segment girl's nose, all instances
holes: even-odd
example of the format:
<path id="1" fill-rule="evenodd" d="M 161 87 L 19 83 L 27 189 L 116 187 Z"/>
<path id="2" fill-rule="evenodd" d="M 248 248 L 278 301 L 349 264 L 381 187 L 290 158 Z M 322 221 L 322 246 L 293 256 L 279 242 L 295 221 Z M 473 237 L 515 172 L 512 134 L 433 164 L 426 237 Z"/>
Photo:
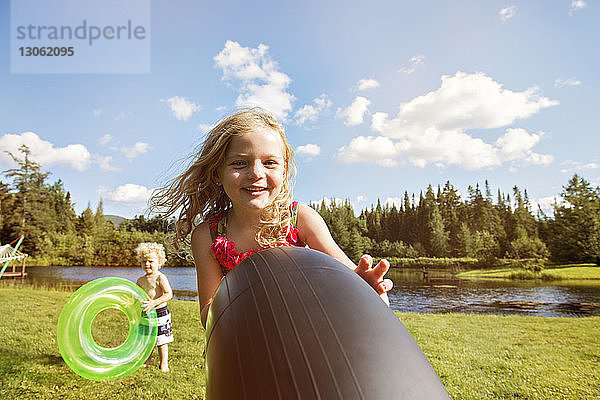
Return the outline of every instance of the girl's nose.
<path id="1" fill-rule="evenodd" d="M 258 160 L 254 163 L 253 164 L 251 168 L 249 168 L 249 175 L 253 178 L 261 178 L 265 176 L 264 165 L 263 167 L 262 161 Z"/>

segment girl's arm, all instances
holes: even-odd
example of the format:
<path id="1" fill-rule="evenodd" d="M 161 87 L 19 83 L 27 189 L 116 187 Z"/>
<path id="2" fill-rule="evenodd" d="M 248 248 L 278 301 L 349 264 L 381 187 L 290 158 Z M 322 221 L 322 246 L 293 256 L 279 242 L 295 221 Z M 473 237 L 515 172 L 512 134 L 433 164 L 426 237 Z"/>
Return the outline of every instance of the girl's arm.
<path id="1" fill-rule="evenodd" d="M 320 251 L 333 257 L 340 261 L 359 274 L 365 281 L 371 285 L 387 304 L 390 304 L 386 293 L 393 287 L 392 280 L 382 278 L 389 268 L 389 262 L 382 260 L 373 268 L 371 268 L 373 263 L 371 256 L 367 255 L 362 256 L 357 266 L 350 260 L 333 239 L 326 224 L 319 214 L 312 208 L 299 203 L 297 226 L 299 233 L 299 238 L 312 249 Z"/>
<path id="2" fill-rule="evenodd" d="M 196 269 L 198 294 L 201 311 L 201 321 L 204 327 L 206 326 L 206 321 L 209 307 L 211 303 L 214 292 L 217 288 L 223 277 L 218 263 L 214 257 L 210 249 L 212 244 L 212 240 L 207 222 L 203 222 L 193 230 L 191 241 L 192 252 Z"/>

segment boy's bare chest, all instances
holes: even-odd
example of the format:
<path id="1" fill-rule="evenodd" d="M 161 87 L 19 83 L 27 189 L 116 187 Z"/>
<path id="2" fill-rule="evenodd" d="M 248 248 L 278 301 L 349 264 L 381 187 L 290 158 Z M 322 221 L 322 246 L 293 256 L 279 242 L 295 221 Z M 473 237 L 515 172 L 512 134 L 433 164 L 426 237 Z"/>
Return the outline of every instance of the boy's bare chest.
<path id="1" fill-rule="evenodd" d="M 141 287 L 147 291 L 147 292 L 151 290 L 153 291 L 157 289 L 159 285 L 158 278 L 158 276 L 153 276 L 149 277 L 147 276 L 143 278 L 142 278 L 140 282 L 139 283 Z"/>

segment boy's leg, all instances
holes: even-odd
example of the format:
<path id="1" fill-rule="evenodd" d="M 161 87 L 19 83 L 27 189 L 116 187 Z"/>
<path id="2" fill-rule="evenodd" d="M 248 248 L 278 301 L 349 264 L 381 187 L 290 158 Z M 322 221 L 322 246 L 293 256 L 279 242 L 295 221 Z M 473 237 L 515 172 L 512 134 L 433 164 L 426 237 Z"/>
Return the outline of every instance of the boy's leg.
<path id="1" fill-rule="evenodd" d="M 166 372 L 170 371 L 169 370 L 168 363 L 168 346 L 169 345 L 165 344 L 158 347 L 160 358 L 160 367 L 161 371 Z"/>
<path id="2" fill-rule="evenodd" d="M 151 352 L 148 358 L 144 363 L 142 366 L 143 367 L 145 367 L 149 366 L 152 358 L 152 353 L 154 352 Z"/>

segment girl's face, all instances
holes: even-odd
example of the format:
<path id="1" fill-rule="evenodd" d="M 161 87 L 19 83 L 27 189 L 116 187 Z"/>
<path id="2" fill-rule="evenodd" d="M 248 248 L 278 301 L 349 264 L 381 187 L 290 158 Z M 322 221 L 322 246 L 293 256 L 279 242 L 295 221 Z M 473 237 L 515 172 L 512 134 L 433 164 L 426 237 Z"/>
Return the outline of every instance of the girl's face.
<path id="1" fill-rule="evenodd" d="M 233 207 L 260 210 L 270 205 L 281 191 L 286 176 L 284 152 L 284 145 L 280 136 L 276 131 L 266 128 L 253 130 L 232 138 L 226 153 L 224 161 L 218 172 L 220 182 L 232 203 Z"/>

